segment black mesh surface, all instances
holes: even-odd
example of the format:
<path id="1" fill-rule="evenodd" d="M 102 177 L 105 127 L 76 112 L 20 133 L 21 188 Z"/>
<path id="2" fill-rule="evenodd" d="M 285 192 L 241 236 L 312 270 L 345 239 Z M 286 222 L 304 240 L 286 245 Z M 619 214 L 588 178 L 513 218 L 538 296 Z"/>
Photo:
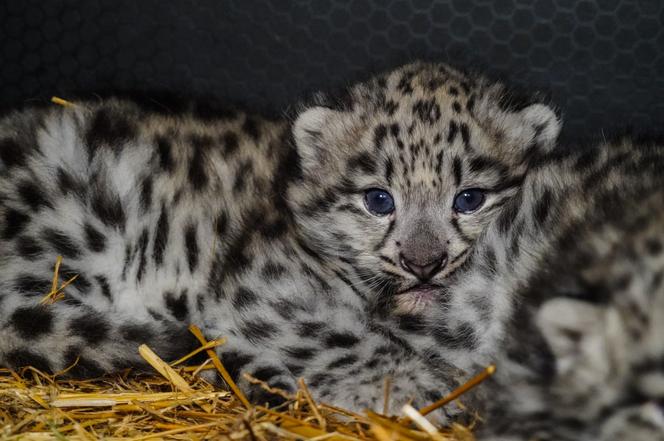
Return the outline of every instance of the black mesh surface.
<path id="1" fill-rule="evenodd" d="M 493 76 L 509 77 L 511 84 L 546 91 L 564 112 L 567 137 L 587 136 L 627 123 L 644 129 L 657 129 L 664 120 L 664 3 L 659 0 L 473 0 L 171 0 L 0 0 L 0 104 L 5 107 L 31 100 L 45 100 L 55 93 L 62 96 L 112 90 L 170 91 L 185 95 L 210 95 L 259 110 L 277 111 L 312 90 L 336 88 L 380 70 L 418 58 L 439 60 L 489 71 Z"/>

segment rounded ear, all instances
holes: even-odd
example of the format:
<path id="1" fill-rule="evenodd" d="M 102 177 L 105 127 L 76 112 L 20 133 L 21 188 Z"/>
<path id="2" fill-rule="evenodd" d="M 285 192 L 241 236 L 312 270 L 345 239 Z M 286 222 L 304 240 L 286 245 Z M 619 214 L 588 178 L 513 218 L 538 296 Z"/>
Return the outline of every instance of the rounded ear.
<path id="1" fill-rule="evenodd" d="M 555 146 L 558 137 L 561 129 L 561 123 L 553 108 L 541 103 L 532 104 L 522 109 L 519 113 L 525 125 L 531 127 L 534 132 L 532 142 L 536 144 L 545 150 L 549 150 Z"/>
<path id="2" fill-rule="evenodd" d="M 489 86 L 486 92 L 477 104 L 474 111 L 479 121 L 486 121 L 488 130 L 493 132 L 517 153 L 527 151 L 531 153 L 535 151 L 548 152 L 554 148 L 561 129 L 561 122 L 553 107 L 543 103 L 532 97 L 525 97 L 514 95 L 505 89 L 502 84 L 494 84 Z"/>
<path id="3" fill-rule="evenodd" d="M 297 149 L 302 161 L 303 170 L 310 170 L 323 163 L 329 159 L 329 152 L 325 144 L 325 128 L 331 122 L 338 112 L 327 107 L 316 106 L 305 110 L 298 115 L 293 125 L 293 134 Z"/>

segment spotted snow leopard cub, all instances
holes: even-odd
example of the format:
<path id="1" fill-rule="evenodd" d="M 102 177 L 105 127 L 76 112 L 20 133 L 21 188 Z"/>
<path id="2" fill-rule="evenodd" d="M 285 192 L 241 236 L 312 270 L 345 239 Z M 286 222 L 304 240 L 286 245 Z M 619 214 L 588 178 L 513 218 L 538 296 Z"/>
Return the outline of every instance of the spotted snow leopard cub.
<path id="1" fill-rule="evenodd" d="M 218 349 L 224 364 L 256 401 L 265 399 L 238 374 L 245 372 L 287 390 L 295 389 L 295 379 L 302 375 L 318 399 L 355 409 L 382 407 L 384 376 L 393 377 L 392 411 L 413 397 L 417 406 L 439 397 L 466 377 L 464 370 L 489 362 L 496 352 L 511 305 L 510 295 L 485 289 L 497 278 L 461 277 L 458 270 L 472 253 L 474 241 L 518 192 L 530 162 L 551 148 L 560 128 L 554 112 L 543 103 L 515 101 L 502 85 L 440 64 L 413 63 L 349 88 L 342 100 L 319 97 L 314 105 L 301 109 L 294 121 L 272 121 L 240 113 L 203 118 L 190 113 L 156 114 L 125 101 L 78 102 L 68 108 L 29 109 L 11 114 L 0 121 L 0 364 L 15 367 L 28 364 L 55 372 L 76 363 L 70 375 L 92 375 L 142 364 L 136 346 L 145 342 L 167 359 L 190 349 L 189 322 L 199 325 L 208 338 L 226 337 L 229 341 Z M 62 301 L 40 306 L 40 300 L 50 289 L 55 255 L 63 255 L 62 280 L 78 275 Z M 443 290 L 453 274 L 459 289 Z M 479 253 L 476 262 L 497 257 Z"/>
<path id="2" fill-rule="evenodd" d="M 538 228 L 527 228 L 519 234 L 530 245 L 512 249 L 508 253 L 527 253 L 530 261 L 538 254 L 533 274 L 517 292 L 523 301 L 516 311 L 506 342 L 506 359 L 499 361 L 498 389 L 491 392 L 493 408 L 486 412 L 487 422 L 481 440 L 618 440 L 651 441 L 664 440 L 664 175 L 664 143 L 660 141 L 623 139 L 542 159 L 542 168 L 532 168 L 522 194 L 540 201 L 527 216 Z M 512 234 L 521 231 L 519 214 L 515 212 Z"/>

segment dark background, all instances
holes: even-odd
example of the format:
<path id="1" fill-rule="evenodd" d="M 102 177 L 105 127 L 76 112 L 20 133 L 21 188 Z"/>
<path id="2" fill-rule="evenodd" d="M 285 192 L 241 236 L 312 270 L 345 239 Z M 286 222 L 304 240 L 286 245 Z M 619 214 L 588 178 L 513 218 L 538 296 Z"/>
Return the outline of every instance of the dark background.
<path id="1" fill-rule="evenodd" d="M 172 92 L 186 96 L 213 97 L 266 113 L 277 113 L 315 89 L 335 89 L 374 72 L 419 58 L 444 61 L 489 72 L 527 90 L 543 90 L 560 107 L 565 118 L 565 139 L 595 136 L 629 125 L 643 130 L 658 131 L 664 118 L 664 2 L 657 0 L 612 0 L 590 1 L 560 0 L 409 0 L 133 0 L 0 0 L 0 105 L 4 108 L 34 101 L 47 101 L 51 95 L 68 96 L 121 90 Z"/>

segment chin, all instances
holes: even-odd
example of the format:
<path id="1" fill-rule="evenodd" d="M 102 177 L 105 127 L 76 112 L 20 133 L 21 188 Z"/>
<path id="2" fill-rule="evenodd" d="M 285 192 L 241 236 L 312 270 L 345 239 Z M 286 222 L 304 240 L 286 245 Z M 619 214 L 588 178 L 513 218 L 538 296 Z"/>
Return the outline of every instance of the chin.
<path id="1" fill-rule="evenodd" d="M 398 314 L 420 315 L 424 313 L 428 307 L 432 305 L 440 295 L 442 291 L 442 287 L 437 285 L 425 284 L 420 284 L 400 293 L 395 296 L 395 303 L 394 312 Z"/>

